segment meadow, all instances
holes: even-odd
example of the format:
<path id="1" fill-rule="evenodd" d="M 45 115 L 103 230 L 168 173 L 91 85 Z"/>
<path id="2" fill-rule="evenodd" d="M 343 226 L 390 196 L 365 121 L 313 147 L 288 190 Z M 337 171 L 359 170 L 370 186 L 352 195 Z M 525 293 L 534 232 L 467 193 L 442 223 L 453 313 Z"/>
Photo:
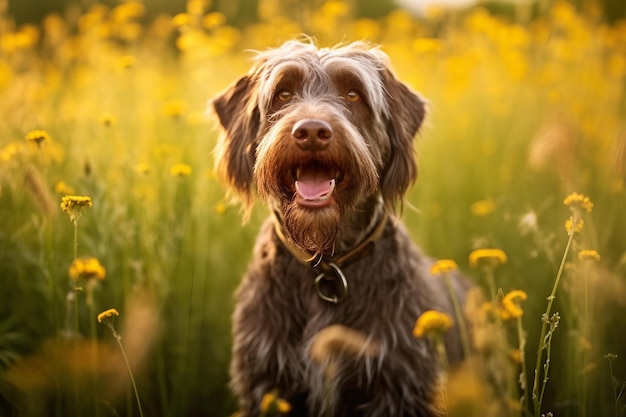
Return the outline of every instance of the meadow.
<path id="1" fill-rule="evenodd" d="M 206 0 L 188 0 L 187 9 L 176 16 L 152 13 L 144 3 L 130 1 L 114 5 L 71 6 L 65 13 L 48 15 L 40 24 L 15 25 L 4 0 L 0 4 L 0 416 L 227 416 L 237 411 L 227 386 L 233 292 L 245 270 L 259 225 L 268 209 L 257 203 L 249 222 L 242 224 L 239 206 L 231 204 L 214 173 L 212 151 L 219 131 L 207 111 L 207 100 L 248 69 L 253 49 L 265 49 L 306 32 L 324 46 L 363 38 L 382 45 L 399 77 L 429 101 L 429 118 L 418 138 L 419 178 L 400 214 L 421 247 L 434 258 L 455 261 L 439 264 L 441 279 L 457 266 L 483 289 L 487 300 L 472 311 L 476 351 L 467 367 L 450 371 L 443 396 L 449 416 L 623 416 L 626 373 L 626 233 L 624 181 L 626 177 L 626 21 L 608 23 L 594 1 L 579 9 L 565 0 L 522 3 L 499 15 L 480 5 L 457 13 L 433 7 L 420 19 L 400 9 L 378 18 L 356 17 L 350 1 L 332 0 L 295 11 L 288 1 L 259 0 L 259 22 L 236 28 Z"/>

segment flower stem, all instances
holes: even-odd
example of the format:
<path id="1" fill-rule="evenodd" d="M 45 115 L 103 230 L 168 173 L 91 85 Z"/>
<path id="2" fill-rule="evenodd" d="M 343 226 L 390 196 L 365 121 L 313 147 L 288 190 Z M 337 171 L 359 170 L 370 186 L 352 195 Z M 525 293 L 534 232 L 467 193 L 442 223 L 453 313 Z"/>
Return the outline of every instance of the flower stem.
<path id="1" fill-rule="evenodd" d="M 558 287 L 573 240 L 575 229 L 578 220 L 575 216 L 572 221 L 572 226 L 567 243 L 555 280 L 550 296 L 547 299 L 548 301 L 540 334 L 537 352 L 537 356 L 534 374 L 532 395 L 534 408 L 534 416 L 539 417 L 541 412 L 540 408 L 547 379 L 547 373 L 548 369 L 546 366 L 541 394 L 539 394 L 539 376 L 541 369 L 541 363 L 544 349 L 549 348 L 550 344 L 545 341 L 547 331 L 549 323 L 552 306 L 555 299 Z M 549 351 L 547 354 L 549 359 Z"/>
<path id="2" fill-rule="evenodd" d="M 78 338 L 79 330 L 79 320 L 78 307 L 79 309 L 78 300 L 78 290 L 75 284 L 74 286 L 74 332 L 75 332 L 74 336 Z M 73 260 L 77 260 L 78 242 L 78 224 L 77 220 L 74 220 L 74 255 Z"/>
<path id="3" fill-rule="evenodd" d="M 143 417 L 143 413 L 139 396 L 137 388 L 131 368 L 127 357 L 125 351 L 121 342 L 121 337 L 115 330 L 111 323 L 107 323 L 112 332 L 114 337 L 116 340 L 121 352 L 127 368 L 133 388 L 139 411 L 140 417 Z"/>
<path id="4" fill-rule="evenodd" d="M 488 285 L 491 298 L 494 302 L 497 298 L 497 290 L 495 282 L 495 280 L 493 272 L 493 268 L 485 268 L 485 272 L 486 280 Z"/>
<path id="5" fill-rule="evenodd" d="M 522 410 L 528 410 L 527 406 L 528 378 L 525 354 L 526 338 L 523 328 L 522 318 L 520 315 L 517 319 L 517 327 L 518 347 L 520 354 L 520 360 L 521 372 L 519 381 L 521 386 L 522 394 L 520 401 L 520 405 L 522 406 Z"/>
<path id="6" fill-rule="evenodd" d="M 468 336 L 467 328 L 465 323 L 464 316 L 459 303 L 456 292 L 453 287 L 450 275 L 448 272 L 444 273 L 445 283 L 449 293 L 453 306 L 455 312 L 456 320 L 458 324 L 464 356 L 466 359 L 470 357 L 470 346 Z"/>

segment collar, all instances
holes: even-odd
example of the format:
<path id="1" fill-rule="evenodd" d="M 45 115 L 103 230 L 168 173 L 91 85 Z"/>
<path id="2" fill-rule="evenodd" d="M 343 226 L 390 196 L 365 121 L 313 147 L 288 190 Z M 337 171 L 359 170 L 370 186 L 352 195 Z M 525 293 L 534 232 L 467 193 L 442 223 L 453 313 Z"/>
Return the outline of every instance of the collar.
<path id="1" fill-rule="evenodd" d="M 370 234 L 362 241 L 350 250 L 343 254 L 329 257 L 311 255 L 294 244 L 285 236 L 282 225 L 278 216 L 275 216 L 275 230 L 277 235 L 283 244 L 295 258 L 308 267 L 319 273 L 314 281 L 316 290 L 319 296 L 324 300 L 336 304 L 346 298 L 348 285 L 347 280 L 341 268 L 346 266 L 366 256 L 371 253 L 376 243 L 382 236 L 389 217 L 385 211 Z"/>

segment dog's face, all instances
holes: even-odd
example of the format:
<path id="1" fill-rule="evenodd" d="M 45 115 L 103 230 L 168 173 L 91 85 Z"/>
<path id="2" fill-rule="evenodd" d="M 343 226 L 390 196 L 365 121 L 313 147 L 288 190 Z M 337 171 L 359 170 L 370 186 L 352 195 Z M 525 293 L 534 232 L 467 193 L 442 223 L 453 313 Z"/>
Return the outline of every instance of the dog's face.
<path id="1" fill-rule="evenodd" d="M 291 41 L 280 47 L 259 54 L 253 68 L 212 102 L 224 131 L 216 149 L 218 173 L 248 205 L 252 201 L 254 185 L 258 192 L 279 214 L 286 235 L 297 245 L 312 254 L 331 252 L 336 235 L 349 216 L 362 209 L 365 202 L 381 196 L 388 210 L 392 210 L 416 177 L 417 171 L 412 142 L 425 115 L 424 101 L 391 74 L 384 53 L 359 43 L 332 49 L 317 49 L 310 43 Z"/>

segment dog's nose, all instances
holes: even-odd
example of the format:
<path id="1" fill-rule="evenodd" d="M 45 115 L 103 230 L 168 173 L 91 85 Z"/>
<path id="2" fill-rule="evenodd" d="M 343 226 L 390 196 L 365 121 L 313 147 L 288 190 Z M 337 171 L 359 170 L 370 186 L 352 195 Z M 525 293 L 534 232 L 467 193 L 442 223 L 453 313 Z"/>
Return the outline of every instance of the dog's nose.
<path id="1" fill-rule="evenodd" d="M 312 151 L 317 150 L 321 150 L 327 147 L 333 135 L 332 128 L 327 122 L 317 119 L 304 119 L 297 122 L 292 129 L 292 135 L 296 141 L 296 142 L 302 149 Z"/>

